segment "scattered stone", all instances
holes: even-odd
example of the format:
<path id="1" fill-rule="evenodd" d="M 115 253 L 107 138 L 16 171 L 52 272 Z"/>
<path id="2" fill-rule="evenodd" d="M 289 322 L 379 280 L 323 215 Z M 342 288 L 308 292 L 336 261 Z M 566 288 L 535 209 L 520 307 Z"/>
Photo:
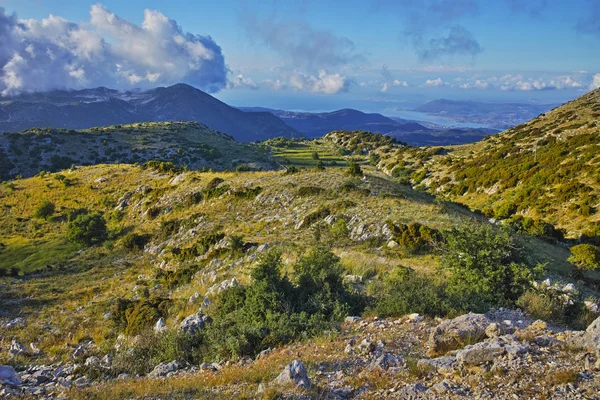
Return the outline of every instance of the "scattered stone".
<path id="1" fill-rule="evenodd" d="M 417 368 L 421 370 L 433 370 L 443 375 L 450 375 L 454 373 L 458 368 L 458 364 L 456 356 L 443 356 L 438 358 L 428 359 L 422 359 L 417 362 Z"/>
<path id="2" fill-rule="evenodd" d="M 285 367 L 285 368 L 273 382 L 278 385 L 288 385 L 292 384 L 296 387 L 306 389 L 310 388 L 310 381 L 303 363 L 295 359 L 292 363 Z"/>
<path id="3" fill-rule="evenodd" d="M 391 240 L 387 243 L 387 247 L 391 249 L 393 249 L 399 247 L 399 245 L 396 241 L 392 240 Z"/>
<path id="4" fill-rule="evenodd" d="M 158 320 L 154 326 L 153 331 L 158 334 L 162 333 L 168 330 L 168 328 L 165 323 L 162 317 L 158 319 Z"/>
<path id="5" fill-rule="evenodd" d="M 101 361 L 98 357 L 94 356 L 93 356 L 86 358 L 84 365 L 87 367 L 96 367 L 100 366 Z"/>
<path id="6" fill-rule="evenodd" d="M 361 320 L 361 318 L 357 316 L 349 316 L 345 318 L 345 322 L 348 323 L 355 323 Z"/>
<path id="7" fill-rule="evenodd" d="M 267 357 L 268 357 L 269 353 L 270 355 L 272 351 L 269 347 L 269 349 L 264 350 L 259 353 L 256 357 L 257 360 L 263 359 Z"/>
<path id="8" fill-rule="evenodd" d="M 418 400 L 422 399 L 425 394 L 429 389 L 429 388 L 419 383 L 416 384 L 413 384 L 406 386 L 398 391 L 398 398 L 405 400 Z"/>
<path id="9" fill-rule="evenodd" d="M 590 324 L 586 330 L 585 336 L 585 340 L 590 350 L 595 352 L 597 357 L 600 358 L 600 317 L 599 317 Z"/>
<path id="10" fill-rule="evenodd" d="M 408 315 L 408 320 L 411 322 L 419 322 L 423 321 L 424 317 L 417 313 L 413 313 L 413 314 Z"/>
<path id="11" fill-rule="evenodd" d="M 2 365 L 0 365 L 0 381 L 6 382 L 10 384 L 18 385 L 19 384 L 19 380 L 17 376 L 16 372 L 12 366 Z"/>
<path id="12" fill-rule="evenodd" d="M 505 353 L 504 347 L 495 342 L 481 342 L 474 345 L 466 346 L 464 349 L 457 352 L 456 357 L 457 361 L 461 364 L 476 365 L 480 365 L 492 361 L 501 355 Z"/>
<path id="13" fill-rule="evenodd" d="M 386 370 L 393 368 L 405 367 L 405 360 L 401 356 L 397 356 L 393 354 L 389 353 L 384 353 L 374 360 L 369 366 L 369 370 L 377 369 Z"/>
<path id="14" fill-rule="evenodd" d="M 363 353 L 369 354 L 375 351 L 376 347 L 375 343 L 371 342 L 369 339 L 365 338 L 360 344 L 358 347 L 359 347 L 359 351 Z"/>
<path id="15" fill-rule="evenodd" d="M 24 345 L 20 343 L 14 338 L 13 338 L 10 345 L 9 349 L 9 353 L 13 356 L 25 353 L 27 349 Z"/>

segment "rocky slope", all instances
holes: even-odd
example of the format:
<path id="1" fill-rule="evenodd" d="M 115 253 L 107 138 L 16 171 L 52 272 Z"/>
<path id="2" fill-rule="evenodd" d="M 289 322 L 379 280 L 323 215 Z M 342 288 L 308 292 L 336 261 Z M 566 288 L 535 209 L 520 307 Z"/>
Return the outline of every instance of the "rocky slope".
<path id="1" fill-rule="evenodd" d="M 228 362 L 190 366 L 177 360 L 159 364 L 146 376 L 135 377 L 122 375 L 115 379 L 107 378 L 112 368 L 112 356 L 106 355 L 92 343 L 73 348 L 73 356 L 82 362 L 39 366 L 0 366 L 0 395 L 6 398 L 22 395 L 43 398 L 156 398 L 176 396 L 184 398 L 211 397 L 363 399 L 378 398 L 403 399 L 510 399 L 515 398 L 600 399 L 600 319 L 591 324 L 586 331 L 571 331 L 553 327 L 540 320 L 533 321 L 518 311 L 500 309 L 484 314 L 468 314 L 449 320 L 428 320 L 415 313 L 398 319 L 363 319 L 349 316 L 334 336 L 264 351 L 254 359 L 244 358 L 232 363 Z M 13 343 L 11 350 L 16 354 L 33 351 Z M 128 351 L 124 345 L 116 351 Z"/>

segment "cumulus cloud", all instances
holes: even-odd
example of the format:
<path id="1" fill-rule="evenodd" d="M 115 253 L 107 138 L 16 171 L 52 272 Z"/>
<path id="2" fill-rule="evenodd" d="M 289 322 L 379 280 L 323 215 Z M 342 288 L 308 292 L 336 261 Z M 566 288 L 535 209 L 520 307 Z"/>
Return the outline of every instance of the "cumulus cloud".
<path id="1" fill-rule="evenodd" d="M 290 77 L 290 85 L 293 89 L 310 91 L 314 93 L 331 94 L 335 94 L 348 91 L 350 86 L 350 80 L 347 78 L 338 74 L 329 74 L 322 70 L 316 76 L 299 73 L 293 73 Z"/>
<path id="2" fill-rule="evenodd" d="M 227 89 L 250 89 L 254 90 L 258 89 L 258 85 L 250 78 L 246 77 L 242 74 L 238 74 L 232 79 L 230 81 L 227 85 Z"/>
<path id="3" fill-rule="evenodd" d="M 468 82 L 461 85 L 460 86 L 461 89 L 478 89 L 483 90 L 488 89 L 492 87 L 490 83 L 484 80 L 476 80 L 473 82 Z"/>
<path id="4" fill-rule="evenodd" d="M 600 88 L 600 73 L 595 75 L 594 76 L 592 82 L 589 86 L 589 88 L 590 90 L 594 90 Z"/>
<path id="5" fill-rule="evenodd" d="M 394 86 L 408 87 L 409 86 L 407 81 L 404 81 L 394 80 L 393 83 Z"/>
<path id="6" fill-rule="evenodd" d="M 57 88 L 73 88 L 105 85 L 118 88 L 153 86 L 185 82 L 211 92 L 217 92 L 226 86 L 228 72 L 221 49 L 210 36 L 202 36 L 184 32 L 176 22 L 157 11 L 145 10 L 141 26 L 130 23 L 98 4 L 91 7 L 89 22 L 81 25 L 53 15 L 41 20 L 20 20 L 15 16 L 9 16 L 0 7 L 0 89 L 4 95 L 27 91 L 42 91 Z"/>
<path id="7" fill-rule="evenodd" d="M 448 86 L 448 84 L 438 77 L 439 78 L 426 80 L 426 82 L 422 85 L 425 87 L 439 87 Z"/>

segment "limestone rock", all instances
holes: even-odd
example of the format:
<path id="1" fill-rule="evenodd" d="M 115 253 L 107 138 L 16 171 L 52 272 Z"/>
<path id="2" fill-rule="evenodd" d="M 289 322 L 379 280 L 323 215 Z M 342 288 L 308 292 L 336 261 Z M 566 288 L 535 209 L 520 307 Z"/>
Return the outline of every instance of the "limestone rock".
<path id="1" fill-rule="evenodd" d="M 369 368 L 371 370 L 376 369 L 387 370 L 393 368 L 404 367 L 405 361 L 401 356 L 397 356 L 393 354 L 389 353 L 384 353 L 370 363 Z"/>
<path id="2" fill-rule="evenodd" d="M 427 370 L 432 369 L 437 372 L 443 375 L 450 375 L 454 373 L 458 368 L 458 364 L 456 356 L 444 356 L 440 357 L 431 359 L 422 359 L 417 362 L 417 367 L 422 370 Z"/>
<path id="3" fill-rule="evenodd" d="M 431 356 L 461 348 L 470 343 L 475 343 L 483 340 L 486 336 L 485 332 L 487 328 L 492 322 L 489 318 L 482 314 L 476 314 L 471 313 L 463 315 L 451 320 L 444 321 L 432 330 L 429 337 L 427 355 Z"/>
<path id="4" fill-rule="evenodd" d="M 285 368 L 273 382 L 278 385 L 287 385 L 292 384 L 297 387 L 308 389 L 310 386 L 310 381 L 307 374 L 306 370 L 303 363 L 295 359 L 292 363 L 285 367 Z"/>
<path id="5" fill-rule="evenodd" d="M 164 377 L 168 375 L 178 371 L 184 368 L 185 366 L 184 364 L 175 360 L 169 363 L 163 362 L 157 365 L 148 375 L 150 377 Z"/>
<path id="6" fill-rule="evenodd" d="M 585 336 L 585 340 L 590 350 L 595 352 L 596 356 L 600 358 L 600 317 L 599 317 L 591 323 L 586 330 Z"/>
<path id="7" fill-rule="evenodd" d="M 186 317 L 180 324 L 180 328 L 184 333 L 189 334 L 194 334 L 203 329 L 207 323 L 210 323 L 211 321 L 210 317 L 199 312 Z"/>
<path id="8" fill-rule="evenodd" d="M 490 342 L 483 342 L 467 346 L 464 349 L 457 352 L 456 357 L 457 361 L 461 364 L 476 365 L 480 365 L 492 361 L 501 355 L 505 353 L 505 348 L 495 341 Z"/>

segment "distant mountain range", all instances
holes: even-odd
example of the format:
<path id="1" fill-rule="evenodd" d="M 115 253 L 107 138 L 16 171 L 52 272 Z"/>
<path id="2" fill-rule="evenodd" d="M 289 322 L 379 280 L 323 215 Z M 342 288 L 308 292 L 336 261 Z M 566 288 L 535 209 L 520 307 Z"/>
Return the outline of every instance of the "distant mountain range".
<path id="1" fill-rule="evenodd" d="M 103 87 L 76 91 L 56 91 L 20 95 L 3 99 L 0 103 L 0 132 L 13 132 L 39 127 L 78 129 L 141 122 L 182 121 L 194 121 L 199 122 L 215 130 L 229 134 L 239 141 L 244 142 L 263 140 L 279 136 L 290 137 L 299 133 L 270 113 L 247 113 L 229 106 L 204 92 L 184 84 L 178 84 L 170 87 L 162 87 L 146 91 L 134 92 L 129 91 L 125 92 L 109 89 Z"/>
<path id="2" fill-rule="evenodd" d="M 312 138 L 320 137 L 335 130 L 348 130 L 352 131 L 361 130 L 388 135 L 412 145 L 437 145 L 460 144 L 474 142 L 490 134 L 499 132 L 493 129 L 468 128 L 434 129 L 425 126 L 417 121 L 413 121 L 396 118 L 392 119 L 376 113 L 365 113 L 351 109 L 344 109 L 332 112 L 320 113 L 295 112 L 257 107 L 241 107 L 240 109 L 250 113 L 257 112 L 261 113 L 270 112 L 307 137 Z"/>
<path id="3" fill-rule="evenodd" d="M 445 117 L 453 120 L 457 122 L 468 123 L 476 123 L 503 130 L 518 125 L 531 119 L 554 108 L 559 105 L 547 104 L 529 104 L 507 103 L 492 103 L 468 101 L 462 101 L 442 99 L 438 99 L 425 104 L 415 109 L 415 111 Z"/>
<path id="4" fill-rule="evenodd" d="M 189 85 L 178 84 L 168 87 L 161 87 L 145 91 L 119 91 L 101 87 L 92 89 L 30 93 L 0 99 L 0 132 L 16 132 L 34 128 L 88 129 L 92 127 L 118 125 L 146 122 L 193 121 L 201 123 L 214 130 L 228 134 L 240 142 L 260 141 L 276 137 L 320 137 L 334 130 L 362 130 L 388 135 L 413 145 L 437 145 L 460 144 L 476 141 L 496 131 L 489 129 L 464 128 L 446 129 L 398 118 L 392 119 L 379 114 L 347 109 L 324 113 L 293 112 L 256 107 L 242 108 L 231 107 L 208 94 Z M 432 113 L 436 108 L 423 106 Z"/>

